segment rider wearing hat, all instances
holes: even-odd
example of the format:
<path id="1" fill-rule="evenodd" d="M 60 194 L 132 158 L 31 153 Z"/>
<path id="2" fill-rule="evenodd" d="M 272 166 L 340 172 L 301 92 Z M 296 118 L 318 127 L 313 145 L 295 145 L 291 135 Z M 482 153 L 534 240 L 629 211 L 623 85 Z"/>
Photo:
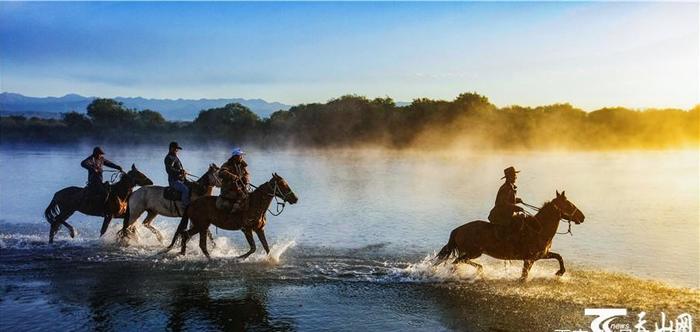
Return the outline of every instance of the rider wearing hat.
<path id="1" fill-rule="evenodd" d="M 519 213 L 524 209 L 516 204 L 523 202 L 520 198 L 516 197 L 517 189 L 515 182 L 517 178 L 517 173 L 520 173 L 513 166 L 504 169 L 504 175 L 505 183 L 499 188 L 493 209 L 490 212 L 488 219 L 495 224 L 505 226 L 510 226 L 516 220 L 523 220 L 523 215 Z"/>
<path id="2" fill-rule="evenodd" d="M 247 168 L 248 165 L 244 159 L 245 152 L 239 148 L 235 148 L 232 152 L 231 157 L 220 167 L 219 174 L 222 180 L 222 185 L 220 195 L 217 201 L 217 207 L 221 209 L 231 209 L 232 212 L 245 206 L 247 199 L 248 193 L 247 189 L 249 184 L 250 178 Z"/>
<path id="3" fill-rule="evenodd" d="M 169 145 L 169 151 L 164 160 L 166 171 L 168 175 L 168 180 L 169 186 L 181 193 L 181 201 L 186 208 L 190 203 L 189 190 L 185 183 L 186 179 L 186 172 L 182 165 L 182 164 L 177 155 L 182 148 L 177 142 L 171 142 Z"/>
<path id="4" fill-rule="evenodd" d="M 122 168 L 118 165 L 104 158 L 104 152 L 99 146 L 94 148 L 92 154 L 82 161 L 80 165 L 88 171 L 87 193 L 96 198 L 96 201 L 106 201 L 108 195 L 106 186 L 103 182 L 103 165 L 122 172 Z"/>

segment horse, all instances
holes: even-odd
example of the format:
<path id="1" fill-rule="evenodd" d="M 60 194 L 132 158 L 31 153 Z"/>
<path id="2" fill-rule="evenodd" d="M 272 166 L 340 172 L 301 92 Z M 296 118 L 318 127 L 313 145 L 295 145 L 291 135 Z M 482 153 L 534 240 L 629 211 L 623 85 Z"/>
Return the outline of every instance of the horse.
<path id="1" fill-rule="evenodd" d="M 572 203 L 566 198 L 564 190 L 561 194 L 556 190 L 556 198 L 543 204 L 536 215 L 526 217 L 523 226 L 523 230 L 519 237 L 519 241 L 505 240 L 496 236 L 496 225 L 480 220 L 472 221 L 454 229 L 451 233 L 447 244 L 441 249 L 436 258 L 437 265 L 454 254 L 458 257 L 453 262 L 453 264 L 466 263 L 477 268 L 479 274 L 482 270 L 482 266 L 470 260 L 480 257 L 483 254 L 502 260 L 523 260 L 524 263 L 520 280 L 525 281 L 534 262 L 541 259 L 556 259 L 560 265 L 556 275 L 561 277 L 565 272 L 564 262 L 560 254 L 550 251 L 552 240 L 557 231 L 560 220 L 564 219 L 575 224 L 581 224 L 585 218 L 584 214 Z"/>
<path id="2" fill-rule="evenodd" d="M 122 173 L 121 177 L 118 182 L 109 185 L 108 189 L 109 195 L 106 205 L 108 214 L 104 212 L 105 207 L 100 204 L 94 204 L 90 199 L 86 199 L 86 188 L 73 186 L 62 189 L 56 192 L 44 212 L 44 216 L 50 224 L 49 243 L 53 243 L 54 236 L 62 224 L 69 230 L 71 238 L 75 237 L 76 233 L 74 228 L 66 222 L 69 217 L 77 211 L 89 216 L 103 216 L 104 218 L 100 236 L 104 235 L 113 217 L 119 218 L 123 217 L 127 210 L 127 200 L 132 191 L 133 187 L 140 186 L 152 185 L 153 183 L 148 177 L 136 169 L 135 165 L 132 164 L 131 169 L 126 173 Z"/>
<path id="3" fill-rule="evenodd" d="M 244 210 L 239 210 L 232 213 L 216 208 L 217 197 L 203 197 L 190 204 L 175 234 L 171 243 L 164 252 L 171 250 L 180 235 L 182 239 L 181 255 L 185 254 L 187 241 L 195 234 L 199 233 L 199 247 L 208 259 L 210 258 L 207 248 L 207 238 L 206 233 L 211 224 L 225 230 L 242 230 L 250 247 L 249 251 L 237 258 L 245 259 L 256 251 L 256 247 L 252 232 L 256 233 L 267 254 L 270 252 L 264 231 L 266 220 L 265 214 L 273 198 L 278 198 L 282 200 L 282 207 L 286 203 L 294 204 L 298 203 L 298 198 L 289 186 L 285 179 L 273 172 L 272 178 L 255 189 L 248 195 L 248 208 Z M 188 217 L 191 222 L 191 228 L 185 232 Z"/>
<path id="4" fill-rule="evenodd" d="M 127 216 L 126 214 L 121 232 L 122 239 L 127 236 L 134 233 L 134 225 L 143 212 L 147 212 L 147 215 L 142 224 L 153 233 L 161 244 L 163 243 L 163 235 L 151 224 L 157 215 L 162 215 L 168 217 L 182 217 L 182 212 L 184 212 L 184 207 L 181 201 L 174 201 L 164 197 L 164 193 L 167 187 L 159 186 L 146 186 L 140 188 L 133 192 L 129 198 Z M 217 175 L 219 168 L 216 164 L 210 164 L 208 170 L 200 177 L 196 181 L 190 182 L 191 202 L 201 197 L 211 196 L 213 187 L 221 187 L 221 181 Z"/>

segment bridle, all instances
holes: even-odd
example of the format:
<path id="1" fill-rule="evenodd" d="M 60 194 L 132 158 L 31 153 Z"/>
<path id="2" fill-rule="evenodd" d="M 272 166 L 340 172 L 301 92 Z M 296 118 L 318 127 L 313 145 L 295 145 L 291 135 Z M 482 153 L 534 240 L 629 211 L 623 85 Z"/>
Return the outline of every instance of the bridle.
<path id="1" fill-rule="evenodd" d="M 556 232 L 556 234 L 569 234 L 573 236 L 571 225 L 574 214 L 580 210 L 573 204 L 570 205 L 573 207 L 572 211 L 568 212 L 563 211 L 555 202 L 554 207 L 559 211 L 560 215 L 559 221 L 565 220 L 568 224 L 568 230 L 565 232 Z M 520 202 L 524 205 L 536 211 L 541 210 L 537 207 L 524 202 Z M 534 218 L 537 222 L 541 230 L 541 223 L 537 217 L 537 216 L 524 211 L 528 215 Z"/>
<path id="2" fill-rule="evenodd" d="M 266 183 L 269 188 L 270 182 L 274 182 L 274 186 L 272 186 L 272 192 L 263 192 L 270 197 L 275 198 L 276 208 L 276 212 L 272 212 L 268 207 L 267 211 L 274 216 L 279 216 L 283 211 L 286 205 L 287 201 L 287 197 L 293 194 L 292 190 L 290 190 L 286 193 L 282 191 L 276 180 L 274 178 Z M 248 185 L 255 189 L 259 188 L 251 184 Z M 282 196 L 282 200 L 280 203 L 278 195 Z"/>

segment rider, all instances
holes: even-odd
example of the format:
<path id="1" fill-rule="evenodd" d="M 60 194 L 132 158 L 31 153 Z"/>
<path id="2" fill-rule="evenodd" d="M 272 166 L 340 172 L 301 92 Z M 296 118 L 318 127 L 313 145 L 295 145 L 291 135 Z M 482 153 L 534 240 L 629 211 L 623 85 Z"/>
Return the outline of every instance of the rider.
<path id="1" fill-rule="evenodd" d="M 81 162 L 81 166 L 88 171 L 88 176 L 87 191 L 90 196 L 96 197 L 96 200 L 105 202 L 106 203 L 108 194 L 106 185 L 103 182 L 103 165 L 119 171 L 123 172 L 121 167 L 104 158 L 104 151 L 98 146 L 93 149 L 93 153 Z"/>
<path id="2" fill-rule="evenodd" d="M 247 168 L 248 165 L 244 159 L 245 152 L 239 148 L 235 148 L 232 153 L 231 157 L 220 167 L 219 174 L 222 179 L 222 183 L 221 192 L 216 204 L 219 209 L 229 209 L 233 212 L 241 208 L 245 208 L 248 193 L 247 189 L 249 184 L 250 178 Z"/>
<path id="3" fill-rule="evenodd" d="M 505 183 L 499 188 L 495 202 L 495 205 L 490 212 L 488 218 L 493 224 L 504 226 L 507 230 L 511 226 L 521 226 L 514 221 L 521 221 L 524 219 L 523 208 L 515 204 L 522 203 L 522 200 L 516 196 L 517 188 L 515 184 L 517 177 L 517 173 L 519 173 L 513 166 L 504 169 L 504 177 L 501 179 L 506 179 Z"/>
<path id="4" fill-rule="evenodd" d="M 186 178 L 186 172 L 181 163 L 177 155 L 178 151 L 183 148 L 176 142 L 171 142 L 169 145 L 169 152 L 164 159 L 165 167 L 168 177 L 169 186 L 181 193 L 181 200 L 186 209 L 190 202 L 189 189 L 185 184 Z"/>

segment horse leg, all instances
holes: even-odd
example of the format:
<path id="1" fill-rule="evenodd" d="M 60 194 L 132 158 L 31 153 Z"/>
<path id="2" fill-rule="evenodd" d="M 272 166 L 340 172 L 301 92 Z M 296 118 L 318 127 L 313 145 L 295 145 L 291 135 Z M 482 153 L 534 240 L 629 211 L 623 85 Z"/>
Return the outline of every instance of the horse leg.
<path id="1" fill-rule="evenodd" d="M 208 229 L 199 232 L 199 246 L 204 255 L 206 256 L 208 260 L 212 260 L 207 249 L 207 240 L 208 236 L 207 235 Z"/>
<path id="2" fill-rule="evenodd" d="M 258 230 L 255 230 L 256 233 L 259 239 L 262 244 L 264 249 L 269 256 L 270 251 L 265 235 L 263 228 Z"/>
<path id="3" fill-rule="evenodd" d="M 75 238 L 75 237 L 77 233 L 74 228 L 74 227 L 69 224 L 68 224 L 65 220 L 60 223 L 65 226 L 69 230 L 71 238 Z"/>
<path id="4" fill-rule="evenodd" d="M 243 232 L 250 247 L 250 250 L 246 253 L 238 257 L 238 258 L 243 259 L 245 259 L 256 251 L 256 246 L 254 240 L 253 235 L 251 230 L 243 230 Z"/>
<path id="5" fill-rule="evenodd" d="M 123 223 L 122 228 L 117 234 L 118 238 L 123 242 L 125 237 L 129 236 L 129 234 L 133 229 L 132 227 L 144 211 L 141 209 L 130 205 L 127 209 L 127 213 L 123 219 Z"/>
<path id="6" fill-rule="evenodd" d="M 106 232 L 111 221 L 112 217 L 110 214 L 106 214 L 104 218 L 102 227 L 100 233 L 100 237 L 104 235 Z"/>
<path id="7" fill-rule="evenodd" d="M 54 240 L 54 237 L 58 230 L 61 224 L 60 222 L 54 221 L 54 222 L 50 224 L 49 243 L 50 244 L 52 244 Z"/>
<path id="8" fill-rule="evenodd" d="M 478 255 L 473 255 L 471 256 L 467 255 L 463 255 L 456 258 L 452 264 L 457 264 L 466 263 L 476 268 L 476 274 L 480 275 L 484 273 L 484 268 L 481 264 L 470 261 L 475 258 L 477 258 L 482 255 L 480 254 Z"/>
<path id="9" fill-rule="evenodd" d="M 181 236 L 181 250 L 180 254 L 185 256 L 186 252 L 186 247 L 187 243 L 192 236 L 197 233 L 198 233 L 198 230 L 194 228 L 191 229 L 183 232 Z"/>
<path id="10" fill-rule="evenodd" d="M 549 252 L 548 254 L 543 257 L 543 259 L 555 259 L 558 261 L 559 265 L 559 269 L 556 273 L 557 276 L 561 276 L 565 273 L 565 269 L 563 260 L 560 254 L 552 252 Z"/>
<path id="11" fill-rule="evenodd" d="M 207 236 L 209 240 L 210 240 L 212 245 L 212 249 L 216 249 L 216 244 L 214 240 L 213 236 L 210 230 L 207 229 Z"/>
<path id="12" fill-rule="evenodd" d="M 51 222 L 51 226 L 49 238 L 49 243 L 53 243 L 54 236 L 59 230 L 61 225 L 63 225 L 69 230 L 71 238 L 75 237 L 76 233 L 74 228 L 65 221 L 76 211 L 64 210 L 57 216 L 53 222 Z"/>
<path id="13" fill-rule="evenodd" d="M 524 281 L 527 279 L 529 271 L 534 263 L 534 260 L 525 260 L 522 262 L 524 262 L 522 270 L 522 275 L 521 273 L 520 281 Z"/>
<path id="14" fill-rule="evenodd" d="M 152 222 L 158 214 L 154 211 L 149 210 L 146 217 L 143 222 L 144 227 L 145 227 L 151 231 L 156 237 L 160 244 L 163 244 L 163 237 L 159 230 L 152 225 L 151 224 Z"/>
<path id="15" fill-rule="evenodd" d="M 477 274 L 480 275 L 483 273 L 483 266 L 479 264 L 472 261 L 470 260 L 477 258 L 481 256 L 481 252 L 473 251 L 475 252 L 470 252 L 459 256 L 458 258 L 453 261 L 453 265 L 454 264 L 466 263 L 476 268 L 477 270 Z"/>
<path id="16" fill-rule="evenodd" d="M 75 238 L 76 234 L 74 227 L 67 223 L 67 219 L 74 214 L 75 211 L 67 211 L 66 213 L 62 213 L 57 219 L 56 221 L 59 222 L 60 225 L 64 225 L 69 231 L 71 238 Z"/>

